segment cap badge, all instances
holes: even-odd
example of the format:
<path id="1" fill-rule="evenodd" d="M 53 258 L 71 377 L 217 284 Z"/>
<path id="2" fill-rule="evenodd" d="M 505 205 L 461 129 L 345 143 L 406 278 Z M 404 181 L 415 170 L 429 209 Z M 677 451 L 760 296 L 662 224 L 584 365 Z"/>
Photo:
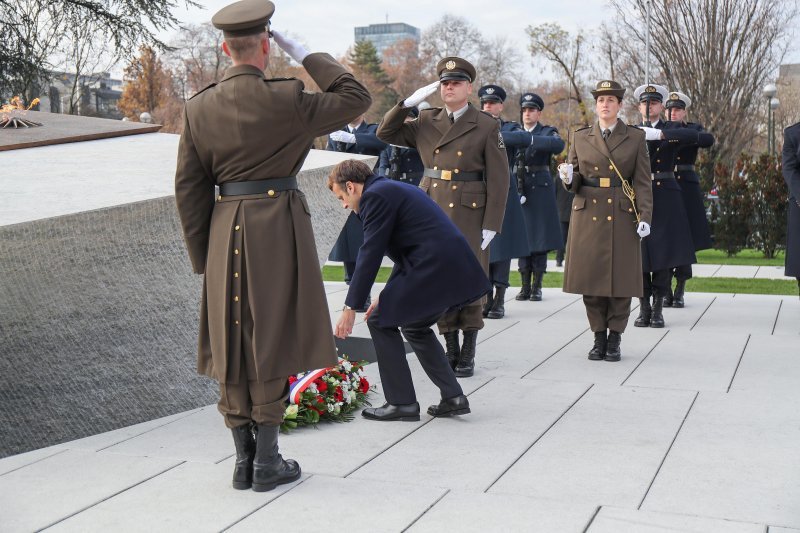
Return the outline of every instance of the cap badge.
<path id="1" fill-rule="evenodd" d="M 527 101 L 529 101 L 533 99 L 532 95 L 528 94 L 529 95 L 525 95 L 524 98 Z"/>
<path id="2" fill-rule="evenodd" d="M 485 90 L 486 94 L 494 94 L 495 90 L 495 89 L 490 87 Z"/>
<path id="3" fill-rule="evenodd" d="M 603 89 L 607 88 L 611 88 L 611 84 L 609 81 L 605 81 L 600 84 L 600 88 L 604 88 Z"/>
<path id="4" fill-rule="evenodd" d="M 673 100 L 679 100 L 680 98 L 678 94 L 679 93 L 674 92 L 670 94 L 670 99 Z"/>
<path id="5" fill-rule="evenodd" d="M 445 65 L 445 66 L 448 70 L 452 70 L 455 69 L 456 65 L 456 64 L 454 61 L 450 60 Z"/>
<path id="6" fill-rule="evenodd" d="M 654 86 L 650 85 L 645 88 L 645 92 L 652 93 L 657 92 L 657 90 Z"/>

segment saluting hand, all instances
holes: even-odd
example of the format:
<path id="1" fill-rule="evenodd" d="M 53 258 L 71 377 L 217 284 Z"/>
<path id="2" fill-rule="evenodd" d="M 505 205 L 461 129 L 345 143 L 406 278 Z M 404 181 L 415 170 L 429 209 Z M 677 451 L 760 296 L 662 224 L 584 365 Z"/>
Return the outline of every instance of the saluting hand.
<path id="1" fill-rule="evenodd" d="M 428 85 L 417 90 L 410 96 L 404 100 L 403 105 L 404 108 L 410 108 L 418 105 L 437 90 L 440 84 L 440 81 L 436 81 Z"/>
<path id="2" fill-rule="evenodd" d="M 561 163 L 557 168 L 559 175 L 560 179 L 567 185 L 571 184 L 573 177 L 573 165 L 569 163 Z"/>
<path id="3" fill-rule="evenodd" d="M 286 37 L 278 31 L 272 30 L 273 37 L 278 46 L 297 62 L 301 63 L 309 53 L 302 44 L 290 38 Z"/>

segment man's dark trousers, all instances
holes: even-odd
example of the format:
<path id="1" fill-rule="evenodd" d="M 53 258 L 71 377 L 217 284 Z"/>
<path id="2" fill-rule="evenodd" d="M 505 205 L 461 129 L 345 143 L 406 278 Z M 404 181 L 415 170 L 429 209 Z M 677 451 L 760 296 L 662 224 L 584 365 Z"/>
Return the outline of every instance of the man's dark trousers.
<path id="1" fill-rule="evenodd" d="M 440 389 L 442 399 L 448 399 L 464 393 L 446 359 L 444 351 L 431 327 L 440 316 L 433 317 L 400 327 L 383 327 L 379 325 L 379 304 L 370 316 L 367 322 L 376 351 L 380 376 L 385 398 L 388 403 L 394 405 L 412 404 L 417 401 L 410 369 L 408 364 L 403 339 L 403 335 L 415 352 L 421 365 L 432 382 Z"/>

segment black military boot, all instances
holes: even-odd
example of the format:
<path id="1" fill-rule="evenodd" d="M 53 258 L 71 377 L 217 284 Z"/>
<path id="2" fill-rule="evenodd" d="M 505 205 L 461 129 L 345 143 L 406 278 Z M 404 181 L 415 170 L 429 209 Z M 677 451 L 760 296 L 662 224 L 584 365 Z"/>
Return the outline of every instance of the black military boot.
<path id="1" fill-rule="evenodd" d="M 534 274 L 534 278 L 530 298 L 531 301 L 542 301 L 542 284 L 544 272 L 540 271 L 536 271 Z"/>
<path id="2" fill-rule="evenodd" d="M 674 295 L 672 303 L 672 307 L 677 308 L 684 308 L 684 297 L 686 280 L 682 280 L 678 279 L 676 285 Z M 666 307 L 666 301 L 665 304 Z"/>
<path id="3" fill-rule="evenodd" d="M 633 326 L 640 327 L 648 327 L 650 326 L 652 310 L 649 297 L 647 298 L 639 298 L 640 306 L 640 311 L 639 315 L 635 321 Z"/>
<path id="4" fill-rule="evenodd" d="M 459 334 L 458 329 L 454 331 L 448 332 L 443 334 L 446 342 L 446 356 L 449 364 L 454 371 L 457 365 L 460 353 L 459 342 Z"/>
<path id="5" fill-rule="evenodd" d="M 593 360 L 603 360 L 605 356 L 607 343 L 607 334 L 606 330 L 602 331 L 593 333 L 595 338 L 593 347 L 590 351 L 588 355 L 588 359 Z"/>
<path id="6" fill-rule="evenodd" d="M 609 333 L 605 357 L 605 361 L 615 362 L 621 360 L 621 352 L 620 348 L 621 340 L 621 333 L 611 330 Z"/>
<path id="7" fill-rule="evenodd" d="M 295 460 L 284 460 L 278 452 L 278 442 L 279 426 L 256 425 L 256 450 L 253 465 L 252 489 L 256 492 L 263 492 L 272 490 L 278 485 L 296 481 L 301 476 L 301 468 Z"/>
<path id="8" fill-rule="evenodd" d="M 234 469 L 232 485 L 234 489 L 243 490 L 251 488 L 252 482 L 253 463 L 256 450 L 256 442 L 252 430 L 252 425 L 248 424 L 231 429 L 236 451 L 236 460 Z"/>
<path id="9" fill-rule="evenodd" d="M 515 300 L 520 301 L 526 301 L 530 298 L 531 292 L 531 271 L 523 270 L 519 270 L 522 282 L 522 287 L 519 293 L 515 298 Z"/>
<path id="10" fill-rule="evenodd" d="M 477 336 L 478 330 L 465 330 L 463 334 L 463 342 L 455 372 L 456 377 L 471 377 L 474 373 L 474 362 L 476 347 Z"/>
<path id="11" fill-rule="evenodd" d="M 504 297 L 506 289 L 505 287 L 496 287 L 496 291 L 493 304 L 490 310 L 486 316 L 490 319 L 500 319 L 504 317 Z"/>
<path id="12" fill-rule="evenodd" d="M 650 322 L 650 327 L 655 328 L 661 328 L 665 327 L 665 324 L 662 311 L 664 296 L 654 296 L 652 308 L 652 312 Z"/>
<path id="13" fill-rule="evenodd" d="M 487 318 L 492 307 L 494 302 L 494 298 L 495 298 L 491 292 L 487 295 L 487 299 L 483 306 L 482 315 L 485 318 Z"/>
<path id="14" fill-rule="evenodd" d="M 670 281 L 670 285 L 664 298 L 663 308 L 664 307 L 673 307 L 673 301 L 674 301 L 672 289 L 671 284 L 671 279 Z"/>

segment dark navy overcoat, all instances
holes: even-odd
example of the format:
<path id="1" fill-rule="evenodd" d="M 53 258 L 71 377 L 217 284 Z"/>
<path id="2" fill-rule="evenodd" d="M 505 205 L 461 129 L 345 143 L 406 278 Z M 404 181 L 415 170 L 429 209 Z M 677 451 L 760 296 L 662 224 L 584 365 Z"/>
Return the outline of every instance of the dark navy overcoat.
<path id="1" fill-rule="evenodd" d="M 785 275 L 800 278 L 800 155 L 800 122 L 785 129 L 782 157 L 782 165 L 783 175 L 789 189 L 789 199 L 787 245 L 785 268 Z"/>
<path id="2" fill-rule="evenodd" d="M 379 298 L 379 321 L 381 326 L 390 327 L 400 326 L 437 316 L 475 301 L 492 289 L 481 265 L 461 232 L 446 215 L 442 209 L 419 188 L 378 176 L 372 176 L 366 180 L 359 207 L 359 217 L 363 222 L 365 239 L 359 253 L 345 303 L 352 307 L 360 307 L 366 300 L 385 254 L 396 264 Z"/>
<path id="3" fill-rule="evenodd" d="M 423 176 L 424 166 L 418 152 L 415 148 L 411 148 L 388 145 L 380 154 L 377 174 L 381 176 L 418 186 Z M 396 152 L 396 162 L 393 161 L 393 156 Z M 396 168 L 392 169 L 393 162 Z"/>
<path id="4" fill-rule="evenodd" d="M 705 131 L 702 125 L 694 123 L 686 123 L 685 127 L 696 130 L 698 134 L 698 143 L 680 148 L 677 153 L 676 160 L 676 178 L 680 187 L 688 219 L 695 251 L 708 249 L 712 247 L 710 232 L 705 206 L 705 194 L 701 189 L 699 176 L 694 168 L 699 148 L 707 148 L 713 145 L 715 141 L 714 136 Z"/>

